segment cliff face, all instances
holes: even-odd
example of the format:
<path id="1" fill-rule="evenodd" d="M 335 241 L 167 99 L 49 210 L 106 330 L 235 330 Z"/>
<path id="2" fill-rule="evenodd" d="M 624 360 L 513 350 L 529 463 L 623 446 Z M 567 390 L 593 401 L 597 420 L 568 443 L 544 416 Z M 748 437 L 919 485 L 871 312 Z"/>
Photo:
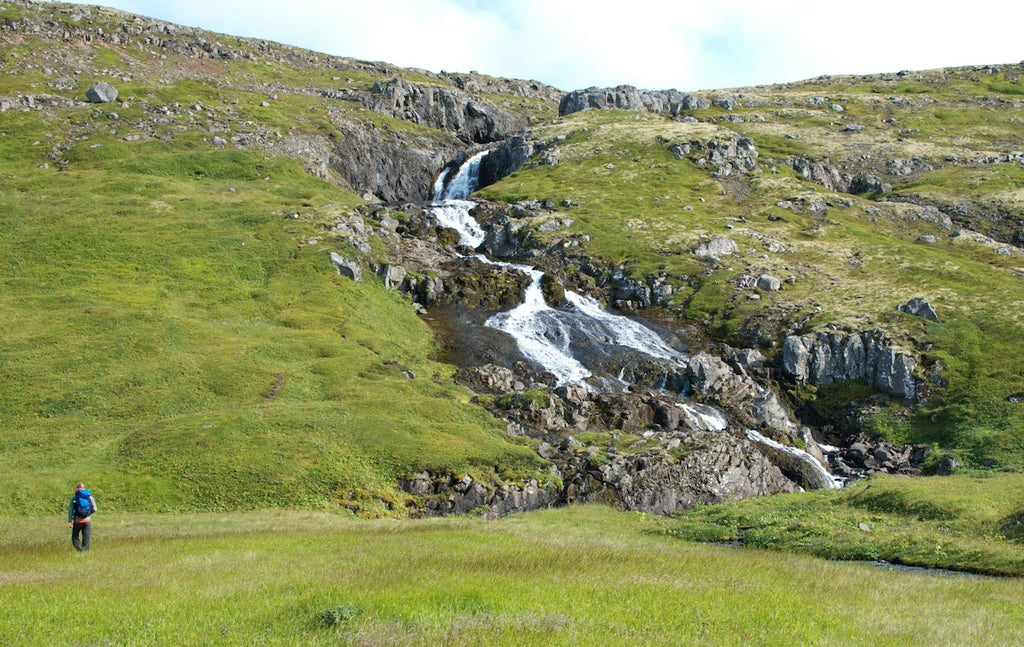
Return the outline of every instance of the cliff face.
<path id="1" fill-rule="evenodd" d="M 839 382 L 863 381 L 882 392 L 910 399 L 915 397 L 917 390 L 915 379 L 916 361 L 912 356 L 889 345 L 881 331 L 876 330 L 854 335 L 821 332 L 813 336 L 790 336 L 786 338 L 782 351 L 782 373 L 800 383 L 823 385 Z"/>

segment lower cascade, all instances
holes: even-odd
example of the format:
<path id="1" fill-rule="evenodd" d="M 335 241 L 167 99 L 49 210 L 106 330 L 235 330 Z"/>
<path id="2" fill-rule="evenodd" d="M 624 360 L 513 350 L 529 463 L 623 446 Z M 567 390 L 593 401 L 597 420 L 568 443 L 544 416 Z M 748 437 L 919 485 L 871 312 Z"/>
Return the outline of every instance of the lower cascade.
<path id="1" fill-rule="evenodd" d="M 541 285 L 545 273 L 531 266 L 500 261 L 478 254 L 468 256 L 478 262 L 524 273 L 530 279 L 521 304 L 488 317 L 483 325 L 511 336 L 521 356 L 537 369 L 537 375 L 550 374 L 555 382 L 546 401 L 523 410 L 494 411 L 510 420 L 510 429 L 549 439 L 539 452 L 553 461 L 565 480 L 564 501 L 615 501 L 622 507 L 666 513 L 701 503 L 807 488 L 838 488 L 844 483 L 830 474 L 808 430 L 801 433 L 772 392 L 733 372 L 723 361 L 703 353 L 693 357 L 671 347 L 653 330 L 632 319 L 610 313 L 594 298 L 565 290 L 566 306 L 552 307 L 545 300 Z M 436 179 L 434 201 L 427 210 L 441 226 L 457 230 L 461 247 L 477 250 L 486 239 L 485 230 L 470 213 L 477 203 L 467 199 L 476 188 L 479 166 L 487 150 L 469 157 L 450 178 L 448 168 Z M 592 456 L 581 457 L 570 432 L 588 431 L 594 428 L 640 434 L 645 440 L 633 443 L 629 453 L 610 447 L 604 464 L 595 464 Z M 619 362 L 623 356 L 656 366 L 665 374 L 657 384 L 645 384 L 648 393 L 638 400 L 636 377 Z M 520 380 L 506 375 L 510 370 L 495 367 L 475 369 L 475 376 L 498 394 Z M 732 405 L 739 401 L 744 411 L 727 413 L 706 403 L 717 398 Z M 805 451 L 775 439 L 782 436 L 801 440 L 809 448 Z M 682 397 L 689 392 L 705 396 L 699 404 Z M 768 428 L 756 432 L 750 423 Z M 609 366 L 623 366 L 613 375 Z M 732 421 L 736 415 L 750 419 Z"/>

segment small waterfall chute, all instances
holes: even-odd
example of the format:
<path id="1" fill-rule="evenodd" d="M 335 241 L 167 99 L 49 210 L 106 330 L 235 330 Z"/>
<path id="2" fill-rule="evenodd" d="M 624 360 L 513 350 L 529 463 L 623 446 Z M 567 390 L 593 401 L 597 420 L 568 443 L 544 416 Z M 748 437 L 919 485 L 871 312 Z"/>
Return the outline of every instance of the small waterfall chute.
<path id="1" fill-rule="evenodd" d="M 792 471 L 799 473 L 805 484 L 813 488 L 839 489 L 843 487 L 844 479 L 833 476 L 817 458 L 804 450 L 782 444 L 752 429 L 746 429 L 745 433 L 748 439 L 756 444 L 773 452 L 778 456 L 784 459 Z"/>

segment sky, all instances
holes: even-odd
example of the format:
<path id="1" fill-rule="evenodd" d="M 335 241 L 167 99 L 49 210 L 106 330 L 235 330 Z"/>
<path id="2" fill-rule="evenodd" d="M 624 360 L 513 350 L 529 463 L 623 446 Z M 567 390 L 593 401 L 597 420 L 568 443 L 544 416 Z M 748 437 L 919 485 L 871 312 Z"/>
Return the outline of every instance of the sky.
<path id="1" fill-rule="evenodd" d="M 865 74 L 957 66 L 1020 63 L 1024 57 L 1024 3 L 1019 0 L 974 0 L 970 2 L 920 2 L 916 0 L 861 0 L 854 2 L 787 0 L 616 0 L 99 0 L 101 4 L 171 22 L 228 34 L 261 38 L 331 54 L 441 72 L 478 72 L 494 76 L 540 81 L 563 90 L 630 85 L 646 89 L 704 90 L 792 82 L 827 74 Z"/>

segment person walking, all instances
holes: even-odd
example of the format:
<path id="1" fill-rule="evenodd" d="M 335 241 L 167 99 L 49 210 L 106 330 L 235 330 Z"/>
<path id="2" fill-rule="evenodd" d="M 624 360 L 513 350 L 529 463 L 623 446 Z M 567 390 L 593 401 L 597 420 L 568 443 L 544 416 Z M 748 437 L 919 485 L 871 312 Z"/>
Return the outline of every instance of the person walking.
<path id="1" fill-rule="evenodd" d="M 73 547 L 80 552 L 89 550 L 91 541 L 91 516 L 97 509 L 94 499 L 91 494 L 90 490 L 86 489 L 83 483 L 78 483 L 74 494 L 71 499 L 68 509 L 68 524 L 72 531 L 71 539 Z"/>

